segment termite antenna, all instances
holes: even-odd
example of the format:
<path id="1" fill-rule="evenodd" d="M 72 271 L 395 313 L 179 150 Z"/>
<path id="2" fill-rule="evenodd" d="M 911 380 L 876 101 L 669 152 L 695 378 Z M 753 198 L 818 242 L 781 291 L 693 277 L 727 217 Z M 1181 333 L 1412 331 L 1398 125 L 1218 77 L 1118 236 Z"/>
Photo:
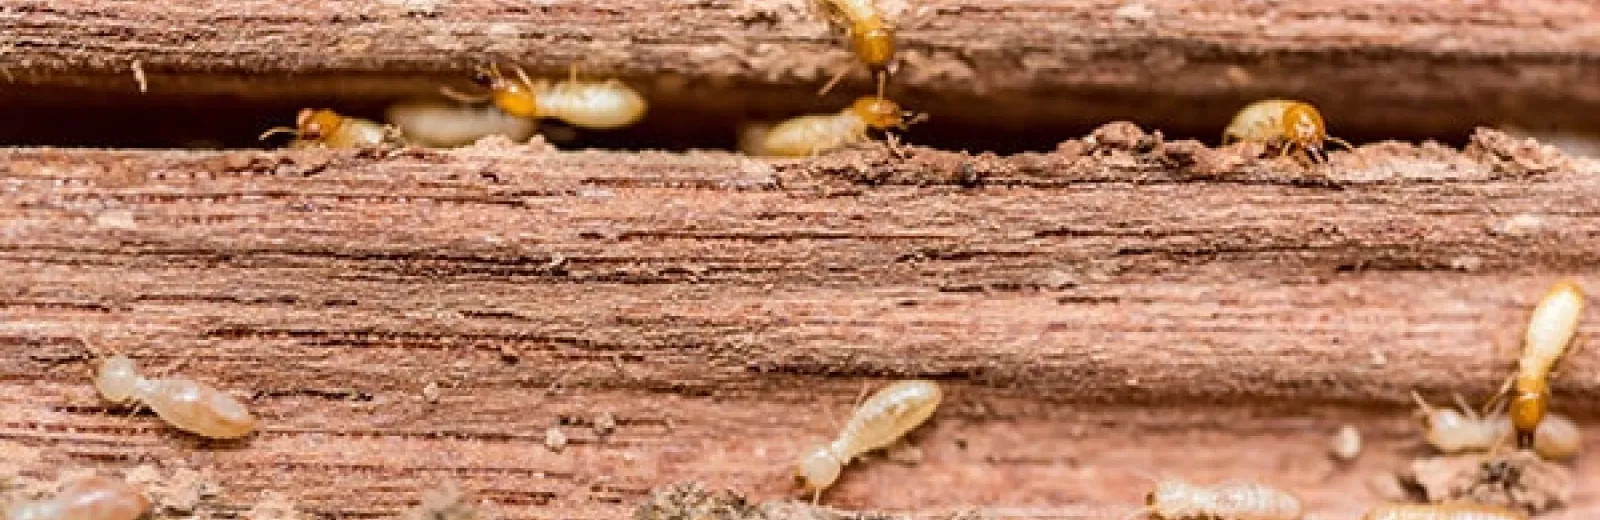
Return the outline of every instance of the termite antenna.
<path id="1" fill-rule="evenodd" d="M 1356 148 L 1351 144 L 1345 140 L 1334 136 L 1327 136 L 1323 139 L 1336 143 L 1352 153 L 1357 153 Z"/>
<path id="2" fill-rule="evenodd" d="M 298 129 L 287 127 L 283 127 L 274 127 L 269 129 L 258 136 L 258 140 L 265 140 L 269 137 L 281 133 L 285 133 L 297 136 L 299 135 Z"/>
<path id="3" fill-rule="evenodd" d="M 534 90 L 534 84 L 530 77 L 523 68 L 522 66 L 516 64 L 515 70 L 520 80 L 527 89 L 531 92 Z M 575 64 L 572 70 L 575 77 L 576 71 Z"/>
<path id="4" fill-rule="evenodd" d="M 1432 414 L 1434 409 L 1431 404 L 1426 401 L 1415 389 L 1411 389 L 1411 396 L 1420 409 L 1420 413 L 1427 417 Z"/>
<path id="5" fill-rule="evenodd" d="M 487 93 L 479 94 L 468 94 L 454 89 L 448 86 L 441 86 L 439 90 L 442 95 L 454 101 L 464 103 L 473 104 L 486 102 L 491 99 L 491 95 Z"/>
<path id="6" fill-rule="evenodd" d="M 817 92 L 818 96 L 826 95 L 839 82 L 848 71 L 848 68 L 841 67 L 837 73 Z M 881 91 L 879 96 L 881 99 Z"/>
<path id="7" fill-rule="evenodd" d="M 1484 405 L 1484 412 L 1486 416 L 1488 412 L 1493 407 L 1498 406 L 1506 402 L 1506 397 L 1513 387 L 1517 375 L 1514 373 L 1507 377 L 1502 385 L 1497 391 Z"/>
<path id="8" fill-rule="evenodd" d="M 1463 396 L 1459 393 L 1453 393 L 1453 399 L 1460 410 L 1471 420 L 1476 421 L 1480 419 L 1479 413 L 1470 407 Z"/>

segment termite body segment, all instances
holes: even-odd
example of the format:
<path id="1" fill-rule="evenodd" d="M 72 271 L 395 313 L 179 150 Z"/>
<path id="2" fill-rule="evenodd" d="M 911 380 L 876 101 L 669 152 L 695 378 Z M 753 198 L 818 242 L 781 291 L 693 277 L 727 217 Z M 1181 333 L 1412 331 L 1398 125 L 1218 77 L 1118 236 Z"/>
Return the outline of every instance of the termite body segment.
<path id="1" fill-rule="evenodd" d="M 1584 306 L 1585 294 L 1576 282 L 1565 281 L 1557 284 L 1546 294 L 1533 311 L 1524 338 L 1524 348 L 1515 373 L 1507 385 L 1512 394 L 1509 406 L 1509 412 L 1519 448 L 1531 448 L 1534 444 L 1538 427 L 1547 414 L 1550 397 L 1549 381 L 1552 372 L 1574 338 Z"/>
<path id="2" fill-rule="evenodd" d="M 103 360 L 94 384 L 104 398 L 118 403 L 137 402 L 149 407 L 161 418 L 175 427 L 205 437 L 221 439 L 232 439 L 244 437 L 254 429 L 256 421 L 243 404 L 229 395 L 209 386 L 188 379 L 148 379 L 141 376 L 134 361 L 119 354 Z"/>
<path id="3" fill-rule="evenodd" d="M 1455 453 L 1471 451 L 1488 451 L 1513 434 L 1513 426 L 1509 418 L 1497 413 L 1483 418 L 1462 403 L 1460 410 L 1449 408 L 1435 408 L 1414 391 L 1411 395 L 1418 405 L 1425 439 L 1429 445 L 1444 453 Z M 1573 421 L 1560 414 L 1547 414 L 1536 429 L 1533 449 L 1542 458 L 1548 460 L 1565 460 L 1575 455 L 1581 444 L 1581 432 Z"/>
<path id="4" fill-rule="evenodd" d="M 1292 493 L 1261 484 L 1245 482 L 1229 483 L 1216 486 L 1198 486 L 1179 479 L 1165 479 L 1158 483 L 1153 491 L 1147 495 L 1145 511 L 1158 520 L 1298 520 L 1302 518 L 1304 509 L 1301 500 Z"/>
<path id="5" fill-rule="evenodd" d="M 546 79 L 532 80 L 522 68 L 516 68 L 517 78 L 509 78 L 502 74 L 497 65 L 480 70 L 473 80 L 489 90 L 488 99 L 506 113 L 523 118 L 554 118 L 576 126 L 591 129 L 614 129 L 630 125 L 642 119 L 647 110 L 647 104 L 639 93 L 616 79 L 596 82 L 578 80 L 575 67 L 568 81 L 553 83 Z M 446 95 L 463 100 L 472 100 L 473 96 L 461 95 L 445 89 Z"/>
<path id="6" fill-rule="evenodd" d="M 260 140 L 278 133 L 289 133 L 296 137 L 290 145 L 294 148 L 367 148 L 399 143 L 400 139 L 398 131 L 393 127 L 364 119 L 342 115 L 332 110 L 307 108 L 298 113 L 295 128 L 275 127 L 261 134 Z"/>
<path id="7" fill-rule="evenodd" d="M 142 493 L 126 483 L 102 477 L 89 477 L 71 483 L 55 496 L 50 498 L 13 504 L 5 509 L 5 520 L 134 520 L 144 515 L 151 507 L 149 499 Z"/>
<path id="8" fill-rule="evenodd" d="M 872 72 L 878 83 L 878 97 L 882 99 L 887 78 L 896 49 L 895 28 L 887 19 L 874 0 L 812 0 L 817 9 L 830 24 L 844 29 L 849 37 L 850 47 L 858 60 Z M 827 93 L 845 74 L 842 69 L 819 91 L 819 95 Z"/>
<path id="9" fill-rule="evenodd" d="M 1378 506 L 1368 511 L 1361 519 L 1365 520 L 1527 520 L 1528 516 L 1520 512 L 1490 505 L 1466 503 L 1456 504 L 1391 504 Z"/>
<path id="10" fill-rule="evenodd" d="M 902 110 L 898 104 L 885 98 L 863 97 L 857 99 L 851 106 L 835 114 L 816 114 L 797 117 L 784 121 L 766 133 L 760 147 L 763 154 L 775 156 L 806 157 L 867 140 L 869 130 L 903 129 L 918 121 L 920 116 Z"/>
<path id="11" fill-rule="evenodd" d="M 1223 132 L 1222 144 L 1226 145 L 1234 141 L 1254 142 L 1279 147 L 1281 156 L 1297 149 L 1306 153 L 1313 162 L 1327 162 L 1325 142 L 1333 142 L 1353 151 L 1353 146 L 1342 139 L 1328 135 L 1323 117 L 1313 105 L 1299 101 L 1276 99 L 1256 101 L 1240 110 Z"/>
<path id="12" fill-rule="evenodd" d="M 468 145 L 488 136 L 501 135 L 515 142 L 525 141 L 537 130 L 537 120 L 513 116 L 496 107 L 481 105 L 464 105 L 447 102 L 415 101 L 396 104 L 386 110 L 387 119 L 399 128 L 413 145 L 435 147 L 455 147 Z"/>
<path id="13" fill-rule="evenodd" d="M 854 412 L 835 440 L 813 450 L 800 459 L 795 469 L 797 478 L 816 496 L 836 481 L 845 465 L 861 454 L 888 446 L 931 417 L 942 399 L 942 392 L 935 382 L 922 380 L 908 380 L 893 383 L 867 398 Z"/>

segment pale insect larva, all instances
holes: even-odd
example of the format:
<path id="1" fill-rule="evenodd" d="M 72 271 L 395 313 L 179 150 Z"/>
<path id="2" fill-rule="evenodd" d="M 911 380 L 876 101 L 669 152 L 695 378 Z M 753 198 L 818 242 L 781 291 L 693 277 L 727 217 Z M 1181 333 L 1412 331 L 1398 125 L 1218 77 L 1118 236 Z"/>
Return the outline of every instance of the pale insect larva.
<path id="1" fill-rule="evenodd" d="M 1547 413 L 1550 399 L 1549 381 L 1551 374 L 1573 340 L 1584 305 L 1585 296 L 1581 286 L 1571 280 L 1558 283 L 1547 292 L 1532 312 L 1524 338 L 1524 350 L 1518 361 L 1517 370 L 1497 394 L 1497 398 L 1511 392 L 1509 410 L 1518 448 L 1533 448 L 1537 429 Z"/>
<path id="2" fill-rule="evenodd" d="M 1169 478 L 1158 482 L 1155 489 L 1147 495 L 1145 508 L 1135 514 L 1147 513 L 1158 520 L 1300 520 L 1304 509 L 1300 499 L 1292 493 L 1262 484 L 1243 482 L 1228 483 L 1215 486 L 1198 486 L 1176 478 Z"/>
<path id="3" fill-rule="evenodd" d="M 120 403 L 137 402 L 147 406 L 165 421 L 177 428 L 206 437 L 222 439 L 243 438 L 255 428 L 256 421 L 243 404 L 231 396 L 209 386 L 187 379 L 148 379 L 141 376 L 135 361 L 118 353 L 102 361 L 95 380 L 95 385 L 100 394 L 108 400 Z"/>
<path id="4" fill-rule="evenodd" d="M 1342 139 L 1328 135 L 1324 121 L 1320 113 L 1313 105 L 1299 101 L 1270 99 L 1255 102 L 1240 110 L 1224 131 L 1221 143 L 1225 145 L 1235 140 L 1280 147 L 1280 157 L 1296 149 L 1304 151 L 1313 162 L 1326 162 L 1327 158 L 1324 143 L 1331 141 L 1353 151 L 1353 146 Z"/>
<path id="5" fill-rule="evenodd" d="M 149 499 L 134 487 L 123 482 L 102 477 L 91 477 L 74 481 L 55 496 L 47 499 L 15 503 L 5 508 L 5 520 L 134 520 L 144 515 L 151 507 Z"/>
<path id="6" fill-rule="evenodd" d="M 1378 506 L 1368 511 L 1361 519 L 1365 520 L 1528 520 L 1527 514 L 1496 506 L 1466 503 L 1455 504 L 1390 504 Z"/>
<path id="7" fill-rule="evenodd" d="M 1493 449 L 1498 443 L 1512 435 L 1513 426 L 1509 418 L 1497 413 L 1482 418 L 1457 398 L 1459 410 L 1448 408 L 1435 408 L 1413 390 L 1412 395 L 1418 405 L 1423 427 L 1425 440 L 1436 449 L 1444 453 L 1455 453 L 1469 451 L 1487 451 Z M 1573 457 L 1581 445 L 1581 433 L 1574 421 L 1561 415 L 1552 413 L 1547 415 L 1536 430 L 1533 448 L 1541 458 L 1548 460 L 1562 460 Z"/>
<path id="8" fill-rule="evenodd" d="M 762 154 L 773 156 L 806 157 L 867 140 L 869 130 L 903 129 L 921 120 L 923 116 L 902 110 L 898 104 L 886 99 L 871 97 L 860 97 L 849 107 L 835 114 L 816 114 L 797 117 L 785 121 L 767 131 L 762 139 L 760 147 Z"/>
<path id="9" fill-rule="evenodd" d="M 423 101 L 412 101 L 392 105 L 386 111 L 387 120 L 399 128 L 411 143 L 418 146 L 447 148 L 469 145 L 485 137 L 499 135 L 515 142 L 525 141 L 533 135 L 538 126 L 537 120 L 513 116 L 493 106 L 476 106 L 445 102 Z"/>
<path id="10" fill-rule="evenodd" d="M 328 109 L 307 109 L 298 112 L 295 128 L 273 127 L 259 136 L 261 140 L 279 133 L 287 133 L 295 136 L 295 140 L 289 145 L 293 148 L 365 148 L 399 144 L 402 140 L 398 130 L 391 126 L 360 118 L 345 116 Z"/>
<path id="11" fill-rule="evenodd" d="M 861 454 L 888 446 L 930 418 L 942 400 L 942 392 L 936 383 L 923 380 L 908 380 L 896 382 L 880 390 L 865 400 L 855 411 L 834 441 L 816 448 L 800 459 L 795 468 L 795 475 L 813 495 L 813 500 L 836 481 L 845 465 Z"/>
<path id="12" fill-rule="evenodd" d="M 850 47 L 857 59 L 868 67 L 875 77 L 878 85 L 877 97 L 882 98 L 895 51 L 895 29 L 874 0 L 813 0 L 813 4 L 829 23 L 846 31 L 849 37 Z M 844 75 L 846 71 L 842 69 L 819 90 L 819 95 L 826 94 Z"/>
<path id="13" fill-rule="evenodd" d="M 615 79 L 598 82 L 579 81 L 575 64 L 567 81 L 554 83 L 543 79 L 534 82 L 521 67 L 514 68 L 518 76 L 515 80 L 502 74 L 496 64 L 485 69 L 480 67 L 473 80 L 489 90 L 488 95 L 480 96 L 457 93 L 447 88 L 441 90 L 448 96 L 461 101 L 478 101 L 487 99 L 502 110 L 514 116 L 528 118 L 554 118 L 579 127 L 594 129 L 614 129 L 630 125 L 642 119 L 647 110 L 647 103 L 639 93 Z"/>

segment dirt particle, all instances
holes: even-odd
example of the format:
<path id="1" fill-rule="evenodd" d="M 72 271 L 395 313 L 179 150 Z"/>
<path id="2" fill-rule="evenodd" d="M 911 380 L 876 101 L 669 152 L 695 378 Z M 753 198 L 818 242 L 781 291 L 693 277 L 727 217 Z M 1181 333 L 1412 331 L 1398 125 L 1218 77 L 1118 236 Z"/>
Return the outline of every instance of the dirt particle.
<path id="1" fill-rule="evenodd" d="M 916 465 L 921 463 L 924 457 L 924 453 L 918 446 L 905 442 L 900 442 L 891 446 L 885 450 L 885 458 L 894 462 L 907 465 Z"/>
<path id="2" fill-rule="evenodd" d="M 772 501 L 755 505 L 739 494 L 727 490 L 709 492 L 696 482 L 657 489 L 634 511 L 633 520 L 887 520 L 901 518 L 887 515 L 843 512 L 796 501 Z M 979 518 L 966 511 L 951 515 L 917 516 L 936 520 L 950 520 Z"/>
<path id="3" fill-rule="evenodd" d="M 554 452 L 562 452 L 568 443 L 568 438 L 559 428 L 551 427 L 545 431 L 544 443 L 547 448 Z"/>
<path id="4" fill-rule="evenodd" d="M 308 517 L 299 511 L 292 500 L 280 493 L 272 491 L 268 491 L 263 493 L 260 499 L 245 513 L 244 518 L 251 520 L 304 520 Z"/>
<path id="5" fill-rule="evenodd" d="M 1480 127 L 1474 132 L 1469 143 L 1463 151 L 1466 156 L 1489 165 L 1496 173 L 1520 177 L 1544 175 L 1559 170 L 1572 169 L 1572 160 L 1557 147 L 1544 144 L 1532 138 L 1521 139 L 1501 131 Z"/>
<path id="6" fill-rule="evenodd" d="M 437 382 L 430 381 L 423 388 L 421 392 L 425 400 L 429 403 L 436 403 L 440 400 L 441 394 L 441 389 Z"/>
<path id="7" fill-rule="evenodd" d="M 602 412 L 593 419 L 593 428 L 595 433 L 600 436 L 605 436 L 609 435 L 615 431 L 617 426 L 616 420 L 612 414 L 608 412 Z"/>
<path id="8" fill-rule="evenodd" d="M 155 510 L 186 515 L 194 513 L 206 500 L 215 496 L 219 490 L 213 478 L 209 473 L 185 468 L 175 468 L 165 474 L 153 465 L 142 465 L 128 471 L 126 478 L 127 482 L 143 488 L 151 499 Z"/>
<path id="9" fill-rule="evenodd" d="M 1428 457 L 1415 460 L 1402 478 L 1420 488 L 1428 501 L 1436 503 L 1461 500 L 1520 509 L 1534 515 L 1570 502 L 1574 489 L 1574 480 L 1571 470 L 1557 463 L 1545 461 L 1532 451 L 1520 450 L 1508 454 L 1489 456 L 1478 454 Z"/>
<path id="10" fill-rule="evenodd" d="M 132 212 L 124 209 L 109 209 L 97 213 L 94 218 L 94 226 L 103 229 L 112 229 L 129 230 L 138 228 Z"/>
<path id="11" fill-rule="evenodd" d="M 1490 232 L 1499 235 L 1515 237 L 1526 237 L 1540 232 L 1545 226 L 1545 221 L 1540 216 L 1528 213 L 1521 213 L 1496 223 L 1490 226 Z"/>
<path id="12" fill-rule="evenodd" d="M 1162 139 L 1160 132 L 1148 133 L 1134 123 L 1123 121 L 1119 121 L 1102 125 L 1083 139 L 1089 145 L 1091 152 L 1120 151 L 1148 152 L 1161 143 Z"/>
<path id="13" fill-rule="evenodd" d="M 1352 425 L 1347 424 L 1340 427 L 1332 437 L 1330 445 L 1330 454 L 1337 460 L 1344 462 L 1350 462 L 1360 455 L 1362 444 L 1362 440 L 1359 430 Z"/>
<path id="14" fill-rule="evenodd" d="M 1481 269 L 1485 261 L 1482 257 L 1474 255 L 1463 255 L 1452 258 L 1449 265 L 1453 269 L 1463 271 L 1475 271 Z"/>
<path id="15" fill-rule="evenodd" d="M 482 513 L 479 509 L 468 503 L 466 495 L 455 484 L 447 484 L 440 488 L 424 492 L 418 505 L 408 510 L 401 515 L 401 520 L 488 520 L 494 517 Z"/>
<path id="16" fill-rule="evenodd" d="M 1142 22 L 1147 21 L 1155 16 L 1155 12 L 1148 6 L 1140 2 L 1131 2 L 1123 5 L 1114 11 L 1114 17 L 1120 20 L 1132 22 Z"/>

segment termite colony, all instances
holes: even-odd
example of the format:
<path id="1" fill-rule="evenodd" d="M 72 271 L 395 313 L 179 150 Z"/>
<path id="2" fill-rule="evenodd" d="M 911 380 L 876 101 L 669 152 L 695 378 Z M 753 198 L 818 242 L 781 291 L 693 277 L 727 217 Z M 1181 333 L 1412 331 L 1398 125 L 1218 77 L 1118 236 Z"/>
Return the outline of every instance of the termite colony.
<path id="1" fill-rule="evenodd" d="M 466 93 L 444 85 L 438 89 L 445 99 L 409 100 L 388 107 L 386 124 L 325 109 L 303 109 L 292 126 L 272 127 L 259 137 L 263 140 L 278 134 L 292 134 L 291 148 L 360 148 L 410 146 L 448 148 L 470 145 L 487 136 L 502 136 L 512 141 L 523 141 L 537 133 L 539 119 L 554 119 L 581 130 L 615 130 L 640 122 L 649 104 L 639 92 L 615 79 L 580 81 L 575 64 L 570 66 L 567 80 L 534 79 L 520 66 L 511 66 L 509 75 L 493 62 L 477 67 L 470 78 L 481 92 Z M 875 0 L 806 0 L 814 15 L 840 34 L 855 61 L 866 68 L 877 87 L 873 95 L 859 97 L 843 109 L 796 116 L 771 124 L 750 124 L 739 138 L 745 154 L 777 157 L 811 157 L 874 140 L 880 134 L 892 149 L 898 149 L 896 133 L 928 119 L 928 113 L 903 110 L 900 104 L 885 95 L 896 68 L 897 30 L 891 14 Z M 1329 162 L 1328 142 L 1355 151 L 1351 143 L 1329 134 L 1322 113 L 1309 102 L 1267 98 L 1244 106 L 1223 129 L 1221 144 L 1248 143 L 1314 164 Z M 816 92 L 820 96 L 834 89 L 851 69 L 843 66 Z"/>

